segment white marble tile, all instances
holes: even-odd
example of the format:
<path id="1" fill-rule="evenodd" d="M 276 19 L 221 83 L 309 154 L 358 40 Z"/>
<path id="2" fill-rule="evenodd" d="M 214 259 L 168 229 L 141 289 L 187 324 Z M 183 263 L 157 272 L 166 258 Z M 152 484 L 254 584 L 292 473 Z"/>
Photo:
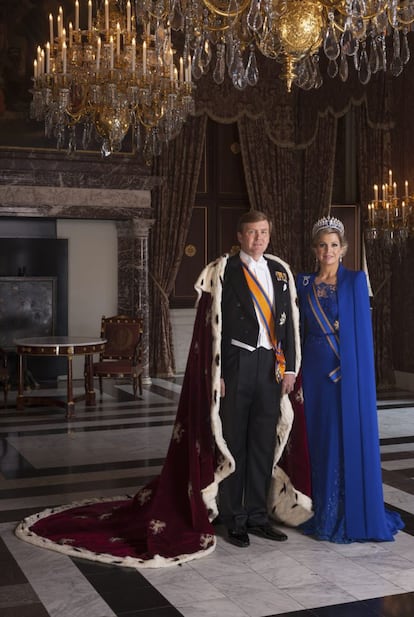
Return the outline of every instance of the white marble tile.
<path id="1" fill-rule="evenodd" d="M 156 426 L 146 427 L 142 426 L 139 428 L 123 429 L 108 431 L 71 432 L 57 435 L 25 436 L 11 436 L 7 438 L 8 442 L 26 458 L 35 468 L 39 468 L 71 465 L 75 462 L 79 465 L 114 462 L 164 457 L 168 447 L 172 431 L 172 426 Z"/>
<path id="2" fill-rule="evenodd" d="M 401 556 L 405 557 L 410 561 L 414 560 L 414 536 L 408 534 L 404 532 L 399 532 L 395 537 L 394 542 L 388 544 L 388 549 L 390 552 L 394 552 Z"/>
<path id="3" fill-rule="evenodd" d="M 82 491 L 47 495 L 25 497 L 10 499 L 4 499 L 0 500 L 0 511 L 16 510 L 28 508 L 38 508 L 40 510 L 53 506 L 69 504 L 73 502 L 80 502 L 91 499 L 102 498 L 102 499 L 119 497 L 121 499 L 128 495 L 134 495 L 140 486 L 134 485 L 123 487 L 116 487 L 108 489 L 101 489 L 97 490 L 92 488 L 87 491 L 81 492 Z"/>
<path id="4" fill-rule="evenodd" d="M 409 408 L 386 410 L 381 410 L 378 415 L 380 437 L 382 438 L 401 437 L 414 435 L 414 407 Z"/>
<path id="5" fill-rule="evenodd" d="M 10 526 L 1 525 L 1 537 L 11 552 L 47 611 L 50 617 L 109 617 L 116 617 L 114 613 L 84 577 L 73 563 L 70 558 L 55 552 L 39 548 L 15 538 Z"/>
<path id="6" fill-rule="evenodd" d="M 381 465 L 383 469 L 390 470 L 390 471 L 395 470 L 409 469 L 414 467 L 414 458 L 407 458 L 403 459 L 400 459 L 392 461 L 382 461 Z"/>
<path id="7" fill-rule="evenodd" d="M 180 606 L 179 609 L 184 617 L 243 617 L 248 617 L 248 613 L 247 613 L 234 603 L 227 599 L 219 599 L 197 602 L 193 605 Z"/>
<path id="8" fill-rule="evenodd" d="M 260 571 L 261 576 L 277 587 L 289 593 L 291 588 L 300 587 L 307 585 L 323 584 L 325 580 L 322 576 L 299 564 L 295 564 L 290 570 L 286 570 L 284 566 L 274 566 Z"/>
<path id="9" fill-rule="evenodd" d="M 345 585 L 344 586 L 347 591 L 356 599 L 360 601 L 378 597 L 382 597 L 390 595 L 397 595 L 405 592 L 405 590 L 400 586 L 388 581 L 383 578 L 377 577 L 366 581 L 358 579 L 347 589 Z M 338 587 L 342 587 L 342 583 L 338 582 Z"/>
<path id="10" fill-rule="evenodd" d="M 399 489 L 384 484 L 384 498 L 385 502 L 390 504 L 403 510 L 410 513 L 414 513 L 414 496 Z"/>
<path id="11" fill-rule="evenodd" d="M 303 610 L 303 606 L 283 591 L 275 587 L 269 591 L 260 589 L 256 591 L 242 592 L 238 594 L 237 598 L 232 599 L 236 604 L 251 617 L 266 617 L 272 615 L 295 611 Z"/>
<path id="12" fill-rule="evenodd" d="M 152 382 L 153 384 L 161 387 L 169 391 L 175 392 L 179 394 L 181 391 L 181 385 L 176 383 L 166 381 L 166 380 L 154 378 L 153 377 Z"/>
<path id="13" fill-rule="evenodd" d="M 329 543 L 330 550 L 334 553 L 338 553 L 345 557 L 352 559 L 363 556 L 371 556 L 384 553 L 388 551 L 388 546 L 393 543 L 364 542 L 354 542 L 356 543 L 344 544 Z"/>
<path id="14" fill-rule="evenodd" d="M 414 451 L 414 442 L 412 443 L 401 443 L 387 444 L 383 444 L 380 446 L 380 450 L 382 454 L 391 453 L 405 452 L 409 452 Z"/>
<path id="15" fill-rule="evenodd" d="M 219 599 L 224 599 L 225 595 L 213 584 L 211 583 L 198 572 L 189 566 L 189 564 L 184 564 L 183 566 L 175 568 L 167 568 L 146 570 L 142 570 L 142 574 L 175 606 L 192 606 L 195 602 Z"/>
<path id="16" fill-rule="evenodd" d="M 238 559 L 236 555 L 230 555 L 216 547 L 216 550 L 211 554 L 200 559 L 195 559 L 188 564 L 201 575 L 208 580 L 212 582 L 231 572 L 237 574 L 243 574 L 251 572 L 250 568 L 243 562 Z"/>
<path id="17" fill-rule="evenodd" d="M 389 594 L 402 593 L 403 589 L 393 581 L 378 575 L 378 574 L 364 567 L 366 557 L 361 557 L 358 561 L 349 559 L 344 568 L 343 562 L 338 568 L 333 568 L 324 572 L 323 577 L 328 588 L 333 587 L 339 588 L 360 600 Z"/>
<path id="18" fill-rule="evenodd" d="M 414 557 L 410 560 L 394 552 L 389 551 L 380 555 L 359 557 L 352 560 L 353 563 L 362 567 L 366 570 L 370 571 L 380 576 L 384 576 L 397 570 L 402 570 L 414 568 Z"/>
<path id="19" fill-rule="evenodd" d="M 303 607 L 308 609 L 325 606 L 351 602 L 355 601 L 355 596 L 351 595 L 335 585 L 329 584 L 326 581 L 318 584 L 309 584 L 298 587 L 293 587 L 288 590 L 290 596 Z"/>
<path id="20" fill-rule="evenodd" d="M 253 617 L 263 617 L 267 615 L 302 609 L 303 607 L 297 602 L 292 599 L 289 594 L 273 585 L 257 573 L 251 570 L 247 572 L 234 572 L 230 568 L 227 574 L 215 579 L 214 586 L 228 599 L 239 606 L 245 612 Z"/>
<path id="21" fill-rule="evenodd" d="M 414 567 L 406 569 L 402 569 L 390 570 L 384 573 L 381 573 L 381 576 L 405 591 L 414 592 Z"/>

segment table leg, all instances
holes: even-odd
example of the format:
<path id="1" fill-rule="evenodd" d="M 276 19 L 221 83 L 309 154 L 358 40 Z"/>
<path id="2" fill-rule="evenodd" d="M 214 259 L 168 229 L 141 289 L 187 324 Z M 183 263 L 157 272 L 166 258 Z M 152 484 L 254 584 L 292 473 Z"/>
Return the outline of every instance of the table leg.
<path id="1" fill-rule="evenodd" d="M 24 410 L 24 375 L 23 358 L 23 354 L 18 354 L 18 393 L 16 403 L 16 410 Z"/>
<path id="2" fill-rule="evenodd" d="M 74 415 L 74 409 L 75 405 L 73 397 L 73 376 L 72 359 L 73 359 L 72 355 L 67 355 L 68 363 L 67 386 L 67 417 L 69 418 Z"/>
<path id="3" fill-rule="evenodd" d="M 95 406 L 96 402 L 96 397 L 94 388 L 93 367 L 93 354 L 85 354 L 85 401 L 87 406 Z"/>

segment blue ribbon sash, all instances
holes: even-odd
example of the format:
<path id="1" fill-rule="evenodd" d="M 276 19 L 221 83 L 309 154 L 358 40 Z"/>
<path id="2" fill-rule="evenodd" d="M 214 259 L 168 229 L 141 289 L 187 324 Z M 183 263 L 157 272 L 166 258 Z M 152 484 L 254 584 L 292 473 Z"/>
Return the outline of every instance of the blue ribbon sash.
<path id="1" fill-rule="evenodd" d="M 340 362 L 340 356 L 339 337 L 334 327 L 329 320 L 320 303 L 314 282 L 312 285 L 312 293 L 308 293 L 308 301 L 313 314 L 321 329 L 323 334 L 324 334 L 327 342 L 337 358 Z M 339 365 L 329 373 L 329 376 L 332 381 L 336 383 L 341 379 L 340 365 Z"/>

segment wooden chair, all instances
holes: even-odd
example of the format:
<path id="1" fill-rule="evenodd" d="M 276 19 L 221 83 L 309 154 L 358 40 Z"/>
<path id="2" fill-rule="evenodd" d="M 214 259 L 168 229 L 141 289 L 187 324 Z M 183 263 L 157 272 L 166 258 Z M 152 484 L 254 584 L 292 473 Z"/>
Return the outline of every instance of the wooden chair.
<path id="1" fill-rule="evenodd" d="M 143 373 L 141 344 L 142 338 L 142 319 L 123 315 L 116 315 L 118 316 L 108 317 L 103 316 L 101 322 L 101 337 L 107 341 L 104 350 L 101 354 L 98 362 L 93 363 L 93 372 L 94 376 L 99 378 L 100 392 L 102 396 L 102 378 L 130 378 L 132 382 L 134 398 L 136 398 L 138 386 L 140 395 L 142 395 L 142 371 Z"/>
<path id="2" fill-rule="evenodd" d="M 2 386 L 4 398 L 4 406 L 6 409 L 7 403 L 8 392 L 10 387 L 10 374 L 7 362 L 7 355 L 6 351 L 0 348 L 0 382 Z"/>

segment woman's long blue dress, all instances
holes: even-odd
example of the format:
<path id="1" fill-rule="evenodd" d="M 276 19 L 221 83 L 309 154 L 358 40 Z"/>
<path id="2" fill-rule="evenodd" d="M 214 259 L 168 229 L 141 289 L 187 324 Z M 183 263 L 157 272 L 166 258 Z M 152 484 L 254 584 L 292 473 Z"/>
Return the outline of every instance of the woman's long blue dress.
<path id="1" fill-rule="evenodd" d="M 339 335 L 340 362 L 329 344 L 310 305 L 308 296 L 312 292 L 315 276 L 299 275 L 297 283 L 300 308 L 303 349 L 302 373 L 305 413 L 310 454 L 314 516 L 301 527 L 304 533 L 318 539 L 341 543 L 357 541 L 390 541 L 403 524 L 398 514 L 385 510 L 383 498 L 376 406 L 372 337 L 368 295 L 365 273 L 346 271 L 341 265 L 337 285 L 317 284 L 314 288 L 321 307 Z M 341 378 L 335 383 L 328 374 L 340 365 Z"/>

